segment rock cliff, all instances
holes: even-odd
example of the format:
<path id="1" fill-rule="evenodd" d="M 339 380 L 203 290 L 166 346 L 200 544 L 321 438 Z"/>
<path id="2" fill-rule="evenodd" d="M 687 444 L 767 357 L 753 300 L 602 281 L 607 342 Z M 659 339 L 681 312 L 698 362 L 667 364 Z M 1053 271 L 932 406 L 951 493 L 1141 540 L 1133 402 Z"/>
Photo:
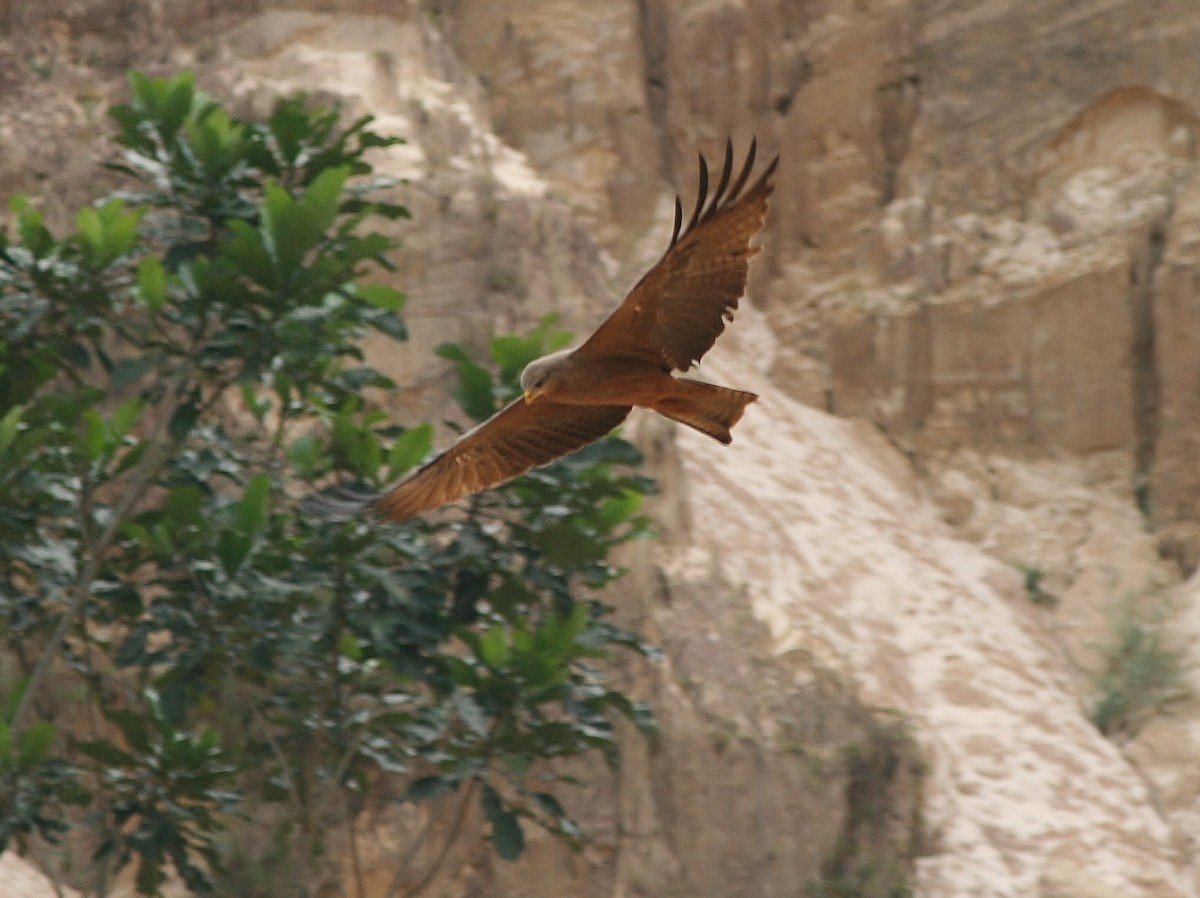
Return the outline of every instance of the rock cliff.
<path id="1" fill-rule="evenodd" d="M 760 392 L 727 451 L 646 417 L 632 426 L 664 488 L 655 510 L 663 538 L 637 555 L 612 601 L 667 649 L 662 667 L 628 673 L 662 718 L 660 742 L 631 737 L 618 775 L 594 773 L 576 801 L 596 842 L 576 857 L 546 839 L 512 867 L 465 843 L 451 859 L 441 895 L 821 895 L 820 886 L 926 898 L 1179 898 L 1200 895 L 1200 706 L 1187 697 L 1107 740 L 1089 721 L 1119 612 L 1160 628 L 1182 649 L 1200 637 L 1200 585 L 1188 576 L 1200 558 L 1200 337 L 1200 196 L 1195 188 L 1200 74 L 1193 61 L 1200 16 L 1191 0 L 854 0 L 611 0 L 259 3 L 254 14 L 216 0 L 199 17 L 189 5 L 108 2 L 0 5 L 10 35 L 1 43 L 0 168 L 9 187 L 35 193 L 53 217 L 89 196 L 106 103 L 120 92 L 123 66 L 198 67 L 204 88 L 252 106 L 299 87 L 337 98 L 410 141 L 378 162 L 409 181 L 400 193 L 415 215 L 399 262 L 413 340 L 368 350 L 411 390 L 382 400 L 396 416 L 426 415 L 440 400 L 438 380 L 417 378 L 433 344 L 527 324 L 554 309 L 574 331 L 594 325 L 666 243 L 672 192 L 692 190 L 695 152 L 750 138 L 785 156 L 748 303 L 705 367 L 714 379 Z M 368 878 L 383 894 L 405 820 L 383 813 L 362 822 Z"/>

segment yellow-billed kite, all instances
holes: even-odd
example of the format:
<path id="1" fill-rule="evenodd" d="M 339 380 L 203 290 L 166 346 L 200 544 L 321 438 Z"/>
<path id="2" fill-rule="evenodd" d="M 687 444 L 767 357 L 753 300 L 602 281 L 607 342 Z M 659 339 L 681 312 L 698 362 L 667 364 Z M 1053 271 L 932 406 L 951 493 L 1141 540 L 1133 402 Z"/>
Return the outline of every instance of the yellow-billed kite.
<path id="1" fill-rule="evenodd" d="M 524 395 L 458 439 L 452 446 L 381 494 L 342 499 L 321 495 L 311 507 L 342 516 L 369 507 L 389 520 L 405 520 L 462 497 L 500 484 L 522 473 L 577 450 L 611 432 L 635 406 L 650 408 L 728 445 L 731 430 L 757 395 L 674 375 L 690 368 L 713 344 L 731 318 L 746 285 L 750 257 L 758 251 L 749 241 L 763 226 L 777 155 L 744 194 L 754 162 L 756 145 L 752 142 L 740 172 L 732 184 L 732 144 L 727 144 L 723 170 L 710 200 L 708 167 L 702 154 L 699 163 L 699 186 L 695 209 L 684 229 L 682 205 L 677 197 L 674 231 L 662 259 L 645 274 L 620 305 L 581 345 L 539 358 L 525 367 L 520 380 Z"/>

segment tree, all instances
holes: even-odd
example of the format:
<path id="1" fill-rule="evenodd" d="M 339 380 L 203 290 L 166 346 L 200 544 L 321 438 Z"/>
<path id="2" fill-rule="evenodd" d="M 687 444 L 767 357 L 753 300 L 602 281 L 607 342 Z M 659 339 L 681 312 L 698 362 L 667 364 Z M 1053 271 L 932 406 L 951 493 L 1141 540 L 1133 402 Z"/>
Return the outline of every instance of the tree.
<path id="1" fill-rule="evenodd" d="M 596 593 L 621 573 L 607 559 L 613 546 L 646 532 L 639 506 L 651 483 L 633 473 L 637 452 L 616 436 L 471 501 L 469 512 L 391 525 L 313 521 L 295 513 L 295 497 L 334 477 L 373 488 L 417 465 L 432 447 L 432 426 L 394 427 L 363 398 L 365 390 L 395 386 L 364 362 L 355 342 L 370 328 L 403 339 L 402 293 L 364 279 L 394 245 L 369 222 L 407 217 L 406 209 L 383 200 L 366 154 L 398 142 L 298 97 L 280 100 L 265 123 L 238 119 L 196 89 L 190 74 L 161 80 L 133 73 L 131 103 L 112 108 L 128 188 L 78 212 L 73 233 L 55 237 L 27 199 L 14 199 L 15 235 L 0 234 L 0 630 L 6 649 L 0 724 L 0 848 L 87 827 L 96 849 L 89 888 L 104 895 L 112 873 L 133 862 L 139 891 L 157 895 L 171 868 L 193 892 L 219 890 L 236 876 L 221 831 L 235 813 L 270 804 L 275 832 L 257 864 L 277 864 L 270 894 L 309 892 L 319 884 L 329 829 L 352 821 L 350 797 L 402 781 L 405 800 L 431 800 L 456 792 L 481 801 L 496 852 L 511 860 L 523 850 L 522 819 L 577 843 L 581 835 L 556 796 L 527 775 L 537 762 L 596 750 L 615 763 L 614 717 L 650 726 L 647 710 L 607 684 L 602 661 L 614 647 L 650 650 L 616 624 Z M 488 347 L 498 374 L 458 345 L 440 348 L 460 375 L 456 398 L 468 417 L 483 418 L 513 393 L 523 364 L 570 339 L 547 319 L 527 337 L 499 336 Z"/>

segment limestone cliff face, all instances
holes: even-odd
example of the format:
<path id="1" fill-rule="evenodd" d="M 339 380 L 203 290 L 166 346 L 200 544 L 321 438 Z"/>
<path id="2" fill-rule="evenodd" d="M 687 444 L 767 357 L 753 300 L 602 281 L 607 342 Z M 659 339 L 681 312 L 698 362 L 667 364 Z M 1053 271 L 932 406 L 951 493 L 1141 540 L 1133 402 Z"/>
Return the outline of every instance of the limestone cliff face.
<path id="1" fill-rule="evenodd" d="M 0 55 L 38 60 L 39 72 L 12 77 L 0 102 L 0 170 L 15 188 L 40 192 L 51 212 L 69 210 L 83 193 L 100 119 L 123 65 L 198 65 L 205 89 L 264 107 L 273 94 L 304 87 L 338 97 L 410 141 L 379 160 L 380 168 L 410 179 L 400 196 L 415 211 L 399 266 L 413 341 L 368 350 L 411 391 L 381 400 L 398 416 L 426 416 L 442 400 L 438 380 L 417 377 L 434 344 L 526 324 L 554 309 L 574 331 L 592 326 L 662 249 L 668 235 L 671 192 L 692 190 L 695 150 L 718 153 L 727 135 L 783 154 L 776 193 L 745 310 L 700 374 L 762 393 L 725 450 L 648 417 L 633 424 L 665 489 L 656 509 L 664 539 L 638 556 L 612 601 L 668 650 L 661 669 L 630 671 L 631 682 L 657 705 L 664 736 L 652 745 L 632 736 L 617 776 L 593 772 L 577 803 L 596 842 L 579 857 L 536 839 L 521 866 L 503 866 L 468 844 L 451 859 L 442 895 L 803 895 L 821 875 L 852 877 L 871 863 L 893 864 L 882 883 L 908 882 L 921 898 L 1173 898 L 1200 895 L 1199 707 L 1185 700 L 1117 745 L 1085 720 L 1118 600 L 1165 615 L 1179 646 L 1200 638 L 1200 588 L 1178 577 L 1200 557 L 1200 308 L 1200 196 L 1191 180 L 1197 164 L 1200 12 L 1192 1 L 1090 0 L 804 0 L 444 0 L 434 3 L 263 3 L 252 17 L 236 5 L 111 4 L 0 8 L 23 32 Z M 362 822 L 368 880 L 384 891 L 406 820 L 386 815 Z M 1016 564 L 1039 573 L 1042 593 L 1024 588 Z M 54 155 L 39 153 L 29 129 L 53 137 Z M 101 7 L 132 23 L 116 35 Z"/>

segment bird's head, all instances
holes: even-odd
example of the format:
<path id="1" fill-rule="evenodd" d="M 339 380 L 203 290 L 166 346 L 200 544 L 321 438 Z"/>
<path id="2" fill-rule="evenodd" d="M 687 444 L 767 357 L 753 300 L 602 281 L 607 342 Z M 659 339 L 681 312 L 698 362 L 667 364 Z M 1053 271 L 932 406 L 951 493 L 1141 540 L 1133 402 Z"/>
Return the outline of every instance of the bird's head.
<path id="1" fill-rule="evenodd" d="M 526 403 L 530 403 L 551 392 L 555 389 L 557 376 L 562 369 L 564 362 L 573 350 L 565 349 L 542 357 L 531 362 L 522 371 L 520 382 Z"/>

